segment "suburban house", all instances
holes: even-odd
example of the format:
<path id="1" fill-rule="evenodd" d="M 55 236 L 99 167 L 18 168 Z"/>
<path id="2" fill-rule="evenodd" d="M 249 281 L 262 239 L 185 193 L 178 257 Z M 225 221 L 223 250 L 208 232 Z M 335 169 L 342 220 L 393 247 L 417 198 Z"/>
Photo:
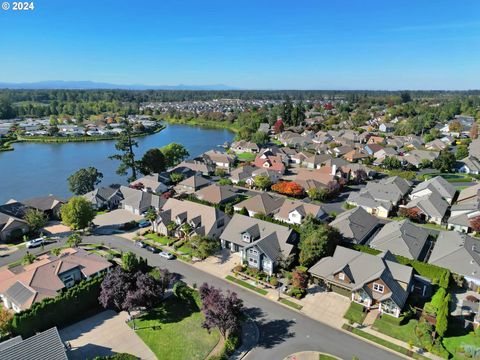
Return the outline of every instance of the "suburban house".
<path id="1" fill-rule="evenodd" d="M 302 165 L 310 169 L 319 169 L 325 161 L 331 158 L 331 156 L 327 154 L 317 154 L 309 156 L 302 161 Z"/>
<path id="2" fill-rule="evenodd" d="M 160 196 L 145 192 L 140 190 L 129 188 L 121 185 L 120 190 L 123 196 L 123 200 L 120 201 L 120 207 L 130 212 L 135 215 L 141 215 L 151 208 L 152 208 L 158 211 L 161 207 L 162 199 Z"/>
<path id="3" fill-rule="evenodd" d="M 169 189 L 167 185 L 163 182 L 159 175 L 155 173 L 153 174 L 147 175 L 136 180 L 129 185 L 132 187 L 144 191 L 153 193 L 157 194 L 161 194 L 165 192 Z"/>
<path id="4" fill-rule="evenodd" d="M 256 167 L 261 168 L 266 168 L 277 172 L 280 174 L 284 174 L 286 168 L 281 156 L 277 155 L 267 155 L 265 152 L 264 154 L 258 155 L 252 164 Z"/>
<path id="5" fill-rule="evenodd" d="M 372 156 L 379 151 L 383 149 L 383 146 L 379 144 L 368 144 L 364 146 L 364 150 L 366 151 L 368 155 Z"/>
<path id="6" fill-rule="evenodd" d="M 52 328 L 36 334 L 26 339 L 22 339 L 22 336 L 19 335 L 4 341 L 0 342 L 0 358 L 3 360 L 38 359 L 59 360 L 68 360 L 66 352 L 66 348 L 60 336 L 56 327 L 52 327 Z"/>
<path id="7" fill-rule="evenodd" d="M 449 146 L 446 143 L 439 139 L 435 139 L 425 144 L 425 148 L 428 150 L 433 150 L 440 151 L 445 149 Z"/>
<path id="8" fill-rule="evenodd" d="M 239 191 L 235 188 L 231 186 L 227 185 L 221 185 L 213 184 L 199 190 L 194 193 L 194 196 L 198 199 L 213 204 L 222 204 L 230 202 L 236 199 L 240 195 Z"/>
<path id="9" fill-rule="evenodd" d="M 255 143 L 244 140 L 240 140 L 240 141 L 232 143 L 230 149 L 232 151 L 236 153 L 245 153 L 243 152 L 252 153 L 258 153 L 260 150 L 259 146 Z"/>
<path id="10" fill-rule="evenodd" d="M 460 191 L 457 200 L 457 204 L 468 202 L 473 202 L 477 200 L 479 196 L 480 187 L 480 183 L 473 185 L 461 190 Z"/>
<path id="11" fill-rule="evenodd" d="M 480 162 L 475 156 L 469 155 L 469 156 L 463 159 L 462 159 L 458 162 L 460 165 L 458 168 L 458 172 L 462 173 L 479 175 L 480 171 Z"/>
<path id="12" fill-rule="evenodd" d="M 235 157 L 223 152 L 216 150 L 209 150 L 201 155 L 201 157 L 205 163 L 213 166 L 217 169 L 223 170 L 229 173 L 235 162 Z"/>
<path id="13" fill-rule="evenodd" d="M 355 149 L 343 155 L 343 158 L 349 162 L 355 162 L 364 160 L 364 159 L 369 157 L 368 153 L 358 149 Z"/>
<path id="14" fill-rule="evenodd" d="M 189 201 L 184 201 L 172 198 L 169 198 L 162 207 L 162 209 L 153 225 L 154 230 L 162 235 L 180 237 L 197 235 L 212 238 L 218 238 L 221 233 L 230 220 L 230 217 L 223 212 L 213 207 Z"/>
<path id="15" fill-rule="evenodd" d="M 233 252 L 239 252 L 243 262 L 249 266 L 265 272 L 270 275 L 273 274 L 281 261 L 289 259 L 294 253 L 297 240 L 297 234 L 292 230 L 287 227 L 258 219 L 245 216 L 236 213 L 223 232 L 220 237 L 222 248 L 229 249 Z"/>
<path id="16" fill-rule="evenodd" d="M 386 133 L 390 133 L 394 131 L 394 125 L 390 123 L 381 123 L 378 128 L 380 132 Z"/>
<path id="17" fill-rule="evenodd" d="M 202 161 L 194 160 L 186 160 L 183 161 L 172 169 L 171 172 L 179 173 L 184 175 L 184 177 L 189 177 L 195 174 L 201 174 L 207 176 L 213 174 L 215 170 L 213 165 L 209 163 L 208 164 Z"/>
<path id="18" fill-rule="evenodd" d="M 414 225 L 408 220 L 404 220 L 400 221 L 393 221 L 386 224 L 371 240 L 368 244 L 372 248 L 383 251 L 389 251 L 396 255 L 399 255 L 411 259 L 418 260 L 422 260 L 425 255 L 427 242 L 429 234 L 428 231 L 423 228 Z"/>
<path id="19" fill-rule="evenodd" d="M 369 214 L 366 210 L 361 207 L 358 207 L 339 214 L 329 225 L 334 228 L 336 228 L 347 242 L 358 244 L 362 244 L 366 242 L 380 227 L 380 222 L 376 217 Z"/>
<path id="20" fill-rule="evenodd" d="M 466 201 L 453 205 L 450 210 L 450 216 L 447 222 L 448 229 L 466 233 L 470 232 L 472 229 L 472 221 L 477 220 L 480 216 L 480 199 L 478 197 L 472 201 Z"/>
<path id="21" fill-rule="evenodd" d="M 410 213 L 413 216 L 419 220 L 440 225 L 444 222 L 447 211 L 449 207 L 449 203 L 442 197 L 441 197 L 437 191 L 431 193 L 420 197 L 415 197 L 405 205 L 400 205 L 400 210 L 404 209 Z"/>
<path id="22" fill-rule="evenodd" d="M 422 182 L 417 185 L 412 191 L 409 197 L 412 199 L 423 197 L 426 195 L 429 195 L 433 193 L 436 193 L 442 198 L 451 205 L 456 195 L 456 190 L 454 186 L 442 177 L 438 176 Z"/>
<path id="23" fill-rule="evenodd" d="M 480 240 L 465 234 L 454 231 L 441 231 L 436 241 L 433 249 L 429 258 L 428 263 L 448 269 L 455 274 L 462 275 L 466 281 L 469 288 L 476 291 L 480 286 Z"/>
<path id="24" fill-rule="evenodd" d="M 401 160 L 412 165 L 412 166 L 417 167 L 417 168 L 421 166 L 425 163 L 429 163 L 436 159 L 438 157 L 439 153 L 440 152 L 432 151 L 420 150 L 416 149 L 418 150 L 413 150 L 405 154 L 401 157 Z"/>
<path id="25" fill-rule="evenodd" d="M 54 297 L 63 289 L 71 287 L 81 280 L 88 279 L 108 270 L 113 265 L 101 256 L 79 249 L 68 248 L 64 250 L 57 256 L 47 254 L 39 256 L 37 260 L 28 265 L 21 265 L 11 268 L 3 268 L 0 272 L 0 298 L 3 303 L 4 308 L 11 309 L 17 313 L 30 307 L 33 303 L 38 302 L 46 298 Z"/>
<path id="26" fill-rule="evenodd" d="M 399 317 L 412 288 L 413 276 L 413 268 L 398 263 L 393 255 L 388 251 L 375 255 L 357 251 L 337 245 L 333 255 L 322 259 L 309 269 L 309 273 L 320 281 L 333 291 L 345 296 L 369 309 L 378 308 L 379 312 L 387 314 L 395 317 Z"/>
<path id="27" fill-rule="evenodd" d="M 50 219 L 54 218 L 58 218 L 60 215 L 60 209 L 64 202 L 64 201 L 60 199 L 53 195 L 46 196 L 38 197 L 27 199 L 20 202 L 28 208 L 34 209 L 43 213 Z"/>
<path id="28" fill-rule="evenodd" d="M 306 217 L 309 216 L 319 220 L 328 218 L 328 214 L 323 210 L 321 206 L 313 203 L 307 203 L 299 200 L 295 200 L 285 199 L 285 200 L 274 216 L 274 219 L 288 223 L 293 224 L 301 224 Z"/>
<path id="29" fill-rule="evenodd" d="M 199 174 L 195 174 L 195 175 L 183 180 L 180 182 L 175 186 L 175 190 L 180 193 L 193 193 L 211 184 L 212 182 L 208 179 Z"/>
<path id="30" fill-rule="evenodd" d="M 23 218 L 26 209 L 24 205 L 16 201 L 12 201 L 0 206 L 0 241 L 5 242 L 13 238 L 21 238 L 23 234 L 27 233 L 29 229 L 27 222 Z"/>
<path id="31" fill-rule="evenodd" d="M 245 208 L 248 212 L 249 216 L 253 217 L 254 215 L 259 214 L 270 216 L 274 215 L 280 209 L 284 202 L 285 198 L 277 196 L 271 195 L 265 192 L 263 192 L 252 197 L 234 205 L 234 210 L 238 212 Z"/>
<path id="32" fill-rule="evenodd" d="M 107 187 L 101 187 L 83 195 L 83 197 L 89 201 L 96 210 L 106 209 L 110 210 L 118 207 L 122 199 L 123 201 L 123 195 L 119 188 Z"/>
<path id="33" fill-rule="evenodd" d="M 321 167 L 320 169 L 310 170 L 304 169 L 300 169 L 294 179 L 294 181 L 300 185 L 306 191 L 313 188 L 319 190 L 326 187 L 328 183 L 337 181 L 335 173 L 335 168 L 330 168 L 331 172 L 324 172 Z"/>

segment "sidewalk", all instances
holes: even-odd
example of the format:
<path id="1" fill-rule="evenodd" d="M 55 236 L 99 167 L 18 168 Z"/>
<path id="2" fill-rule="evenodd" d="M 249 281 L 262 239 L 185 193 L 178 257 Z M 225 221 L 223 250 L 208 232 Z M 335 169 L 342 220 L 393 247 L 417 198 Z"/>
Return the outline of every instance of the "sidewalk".
<path id="1" fill-rule="evenodd" d="M 239 360 L 245 357 L 251 349 L 255 347 L 258 342 L 260 334 L 258 328 L 256 324 L 252 319 L 248 319 L 242 326 L 242 335 L 241 337 L 242 341 L 242 345 L 230 356 L 229 360 Z"/>

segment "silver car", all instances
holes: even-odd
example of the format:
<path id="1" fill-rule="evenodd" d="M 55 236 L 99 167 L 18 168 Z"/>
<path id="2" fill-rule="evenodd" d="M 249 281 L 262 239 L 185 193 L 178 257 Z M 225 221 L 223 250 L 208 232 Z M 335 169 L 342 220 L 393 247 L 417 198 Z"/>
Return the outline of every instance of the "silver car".
<path id="1" fill-rule="evenodd" d="M 168 252 L 164 251 L 163 251 L 159 253 L 160 256 L 169 260 L 174 259 L 174 255 Z"/>

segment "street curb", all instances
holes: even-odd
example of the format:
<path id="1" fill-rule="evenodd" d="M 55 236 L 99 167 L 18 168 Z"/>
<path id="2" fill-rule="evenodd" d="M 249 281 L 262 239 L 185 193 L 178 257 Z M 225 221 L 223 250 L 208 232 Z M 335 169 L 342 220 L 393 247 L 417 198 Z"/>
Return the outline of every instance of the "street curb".
<path id="1" fill-rule="evenodd" d="M 256 323 L 252 318 L 247 315 L 246 315 L 248 319 L 247 318 L 247 322 L 253 324 L 255 331 L 255 341 L 250 344 L 249 343 L 244 350 L 243 337 L 243 330 L 242 333 L 242 344 L 229 358 L 229 360 L 240 360 L 247 356 L 250 351 L 257 345 L 260 337 L 260 332 L 258 327 Z"/>

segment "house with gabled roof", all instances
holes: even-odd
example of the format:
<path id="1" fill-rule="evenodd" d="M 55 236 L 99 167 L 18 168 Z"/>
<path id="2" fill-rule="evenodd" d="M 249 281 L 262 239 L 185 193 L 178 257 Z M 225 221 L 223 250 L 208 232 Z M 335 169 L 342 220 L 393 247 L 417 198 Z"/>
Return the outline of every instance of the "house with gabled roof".
<path id="1" fill-rule="evenodd" d="M 245 153 L 243 152 L 252 153 L 258 153 L 260 150 L 259 146 L 255 143 L 244 140 L 239 140 L 241 141 L 233 142 L 230 147 L 230 150 L 236 153 Z"/>
<path id="2" fill-rule="evenodd" d="M 120 202 L 120 207 L 136 215 L 141 215 L 147 211 L 152 208 L 158 211 L 161 207 L 162 201 L 164 200 L 157 195 L 139 190 L 131 188 L 125 186 L 121 186 L 119 191 L 123 194 L 123 198 Z"/>
<path id="3" fill-rule="evenodd" d="M 270 275 L 272 275 L 278 267 L 281 262 L 290 258 L 294 255 L 299 236 L 292 230 L 287 227 L 258 219 L 245 216 L 236 213 L 223 232 L 220 237 L 222 248 L 227 249 L 240 254 L 242 261 L 250 267 L 258 269 Z"/>
<path id="4" fill-rule="evenodd" d="M 375 255 L 357 251 L 341 246 L 337 246 L 333 255 L 322 259 L 308 270 L 311 275 L 319 280 L 332 290 L 342 295 L 347 296 L 353 301 L 358 303 L 369 309 L 378 306 L 379 312 L 398 317 L 405 305 L 412 287 L 413 277 L 413 271 L 411 267 L 399 264 L 393 255 L 388 251 Z"/>
<path id="5" fill-rule="evenodd" d="M 345 241 L 357 244 L 363 244 L 378 230 L 381 224 L 379 220 L 374 216 L 370 215 L 366 210 L 361 207 L 357 207 L 339 214 L 329 225 L 338 230 Z"/>
<path id="6" fill-rule="evenodd" d="M 470 174 L 480 174 L 480 162 L 475 156 L 469 155 L 468 157 L 464 158 L 457 162 L 459 163 L 458 172 Z"/>
<path id="7" fill-rule="evenodd" d="M 407 209 L 411 211 L 415 214 L 419 220 L 440 225 L 444 222 L 447 211 L 450 205 L 444 198 L 440 196 L 438 192 L 434 192 L 421 196 L 412 198 L 408 203 L 404 205 L 400 205 L 400 209 Z"/>
<path id="8" fill-rule="evenodd" d="M 257 214 L 261 214 L 269 216 L 273 216 L 280 208 L 286 199 L 283 197 L 272 195 L 266 192 L 262 192 L 233 206 L 235 211 L 240 211 L 244 208 L 248 211 L 248 215 L 252 217 Z"/>
<path id="9" fill-rule="evenodd" d="M 472 201 L 466 201 L 453 205 L 450 210 L 450 216 L 447 222 L 448 229 L 454 230 L 460 232 L 469 233 L 472 229 L 472 221 L 476 220 L 480 215 L 480 200 L 477 196 L 477 198 L 472 199 Z"/>
<path id="10" fill-rule="evenodd" d="M 413 199 L 434 193 L 436 193 L 442 198 L 449 204 L 452 204 L 453 201 L 457 192 L 454 186 L 441 176 L 437 176 L 427 180 L 419 183 L 412 191 L 410 195 L 409 194 L 410 199 Z"/>
<path id="11" fill-rule="evenodd" d="M 466 281 L 470 289 L 477 290 L 480 286 L 480 240 L 463 233 L 452 231 L 441 231 L 438 236 L 433 249 L 428 260 L 428 263 L 448 269 L 455 274 L 462 275 Z"/>
<path id="12" fill-rule="evenodd" d="M 45 196 L 41 196 L 27 199 L 21 201 L 21 203 L 25 205 L 30 209 L 34 209 L 43 213 L 49 218 L 54 218 L 59 216 L 61 207 L 65 202 L 61 199 L 53 195 L 49 195 Z"/>
<path id="13" fill-rule="evenodd" d="M 239 196 L 239 191 L 235 188 L 229 185 L 222 185 L 212 184 L 195 192 L 194 195 L 197 199 L 213 204 L 222 204 L 227 203 L 233 200 Z"/>
<path id="14" fill-rule="evenodd" d="M 284 199 L 285 200 L 277 211 L 274 215 L 274 219 L 291 224 L 301 224 L 308 215 L 318 220 L 322 220 L 327 218 L 328 214 L 323 210 L 321 206 L 313 203 L 309 203 L 299 200 Z"/>
<path id="15" fill-rule="evenodd" d="M 180 200 L 173 198 L 169 198 L 162 207 L 153 225 L 154 231 L 163 235 L 180 237 L 197 235 L 217 239 L 230 220 L 230 217 L 220 210 L 213 207 L 186 200 Z"/>
<path id="16" fill-rule="evenodd" d="M 176 191 L 182 193 L 193 193 L 198 190 L 211 184 L 212 182 L 208 179 L 201 175 L 197 174 L 194 175 L 179 182 L 175 188 Z"/>
<path id="17" fill-rule="evenodd" d="M 83 195 L 83 197 L 89 201 L 96 210 L 106 209 L 110 210 L 116 208 L 124 198 L 122 193 L 119 188 L 107 187 L 101 187 Z"/>
<path id="18" fill-rule="evenodd" d="M 169 189 L 167 185 L 162 182 L 158 173 L 154 173 L 152 174 L 146 175 L 134 181 L 130 184 L 131 187 L 147 192 L 149 192 L 157 194 L 161 194 L 165 192 Z"/>
<path id="19" fill-rule="evenodd" d="M 408 220 L 403 220 L 401 221 L 393 221 L 386 224 L 373 238 L 368 245 L 375 249 L 383 251 L 389 251 L 396 255 L 399 255 L 411 259 L 418 260 L 422 260 L 425 254 L 429 234 L 428 231 L 421 227 L 415 225 Z"/>
<path id="20" fill-rule="evenodd" d="M 72 286 L 76 283 L 84 279 L 88 279 L 108 270 L 113 265 L 103 257 L 76 247 L 62 250 L 59 256 L 47 254 L 39 256 L 32 264 L 26 265 L 21 265 L 11 268 L 3 268 L 0 272 L 0 299 L 6 309 L 11 309 L 17 313 L 30 307 L 33 303 L 38 302 L 46 298 L 54 297 L 64 289 Z"/>

